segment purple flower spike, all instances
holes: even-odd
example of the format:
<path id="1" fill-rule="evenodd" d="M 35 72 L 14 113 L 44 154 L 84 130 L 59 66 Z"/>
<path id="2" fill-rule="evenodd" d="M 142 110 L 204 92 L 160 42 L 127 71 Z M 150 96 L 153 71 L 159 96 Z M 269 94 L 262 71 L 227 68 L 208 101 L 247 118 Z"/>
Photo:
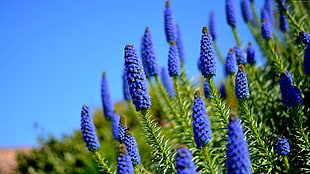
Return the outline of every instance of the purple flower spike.
<path id="1" fill-rule="evenodd" d="M 215 74 L 216 76 L 216 61 L 214 47 L 212 40 L 212 38 L 209 32 L 207 27 L 203 27 L 202 34 L 200 49 L 200 60 L 201 72 L 204 77 L 210 79 L 208 78 L 212 78 Z"/>
<path id="2" fill-rule="evenodd" d="M 112 125 L 112 132 L 114 139 L 119 139 L 119 129 L 120 117 L 118 113 L 114 112 L 112 118 L 111 117 Z"/>
<path id="3" fill-rule="evenodd" d="M 302 30 L 299 34 L 299 37 L 307 47 L 308 46 L 310 45 L 310 34 L 307 33 L 303 31 Z"/>
<path id="4" fill-rule="evenodd" d="M 170 6 L 170 1 L 168 0 L 166 3 L 164 13 L 164 22 L 166 38 L 167 42 L 170 43 L 172 41 L 176 41 L 177 35 L 176 25 L 174 20 L 173 13 Z"/>
<path id="5" fill-rule="evenodd" d="M 261 29 L 262 33 L 262 37 L 267 40 L 270 39 L 272 39 L 273 38 L 272 33 L 272 29 L 270 23 L 268 23 L 267 19 L 262 19 L 262 24 Z"/>
<path id="6" fill-rule="evenodd" d="M 255 49 L 251 42 L 248 43 L 247 52 L 247 62 L 251 64 L 252 64 L 256 63 L 255 50 Z"/>
<path id="7" fill-rule="evenodd" d="M 123 95 L 125 100 L 131 100 L 131 97 L 128 84 L 126 75 L 126 71 L 124 67 L 122 78 L 123 80 Z"/>
<path id="8" fill-rule="evenodd" d="M 226 7 L 225 5 L 226 13 L 226 18 L 228 25 L 233 26 L 231 27 L 235 27 L 237 23 L 237 22 L 236 18 L 237 19 L 236 15 L 235 8 L 233 0 L 226 0 Z"/>
<path id="9" fill-rule="evenodd" d="M 95 127 L 93 123 L 89 108 L 87 105 L 83 105 L 81 113 L 81 132 L 83 136 L 84 141 L 89 151 L 94 151 L 100 148 L 100 144 L 98 140 Z"/>
<path id="10" fill-rule="evenodd" d="M 117 161 L 117 172 L 120 174 L 134 174 L 134 170 L 133 165 L 131 161 L 131 157 L 128 154 L 126 148 L 124 144 L 120 144 L 119 147 Z"/>
<path id="11" fill-rule="evenodd" d="M 123 142 L 125 139 L 125 134 L 126 130 L 128 130 L 126 122 L 126 119 L 124 115 L 121 115 L 120 118 L 119 125 L 119 129 L 118 127 L 119 131 L 119 135 L 118 135 L 120 142 Z"/>
<path id="12" fill-rule="evenodd" d="M 154 45 L 151 33 L 149 27 L 146 27 L 145 32 L 142 38 L 141 47 L 141 56 L 144 68 L 146 75 L 147 78 L 154 76 L 159 74 L 159 70 L 157 57 L 155 51 Z"/>
<path id="13" fill-rule="evenodd" d="M 173 86 L 172 80 L 170 76 L 169 77 L 168 72 L 166 68 L 164 67 L 162 67 L 161 72 L 161 76 L 163 84 L 169 94 L 169 95 L 174 96 L 175 94 L 175 92 Z"/>
<path id="14" fill-rule="evenodd" d="M 209 18 L 209 27 L 210 33 L 212 37 L 213 41 L 216 40 L 217 32 L 216 27 L 216 23 L 215 16 L 213 11 L 211 11 Z"/>
<path id="15" fill-rule="evenodd" d="M 199 90 L 195 92 L 194 98 L 194 102 L 192 110 L 193 111 L 192 115 L 192 119 L 193 123 L 192 122 L 193 128 L 194 137 L 196 144 L 196 146 L 198 149 L 202 147 L 208 143 L 212 139 L 210 122 L 209 120 L 204 103 L 204 101 L 200 94 L 200 92 Z"/>
<path id="16" fill-rule="evenodd" d="M 237 62 L 234 50 L 233 48 L 230 48 L 226 58 L 225 67 L 225 71 L 226 75 L 228 75 L 233 74 L 237 72 Z"/>
<path id="17" fill-rule="evenodd" d="M 249 98 L 250 96 L 249 90 L 248 83 L 246 76 L 246 73 L 244 71 L 244 67 L 243 65 L 239 65 L 239 66 L 235 81 L 235 92 L 236 96 L 238 99 Z"/>
<path id="18" fill-rule="evenodd" d="M 286 136 L 280 136 L 277 141 L 276 148 L 278 155 L 288 155 L 286 154 L 290 153 L 290 146 L 288 140 L 284 137 Z"/>
<path id="19" fill-rule="evenodd" d="M 235 47 L 234 45 L 235 56 L 236 54 L 236 59 L 238 64 L 246 64 L 247 62 L 246 58 L 244 54 L 244 52 L 240 47 L 236 45 Z"/>
<path id="20" fill-rule="evenodd" d="M 212 97 L 210 86 L 208 80 L 209 79 L 205 79 L 204 84 L 204 94 L 205 98 L 209 98 Z"/>
<path id="21" fill-rule="evenodd" d="M 132 45 L 127 44 L 125 48 L 124 53 L 126 73 L 127 80 L 129 87 L 130 92 L 133 103 L 135 106 L 137 111 L 148 109 L 150 108 L 151 103 L 150 101 L 150 97 L 148 93 L 148 88 L 146 78 L 143 67 L 140 61 L 139 62 L 138 56 L 136 50 L 133 45 Z"/>
<path id="22" fill-rule="evenodd" d="M 304 53 L 304 70 L 305 74 L 310 75 L 310 45 L 308 45 L 305 50 Z"/>
<path id="23" fill-rule="evenodd" d="M 247 23 L 249 22 L 253 24 L 254 25 L 255 23 L 253 15 L 250 7 L 250 3 L 249 0 L 241 0 L 240 5 L 241 5 L 241 9 L 243 20 Z"/>
<path id="24" fill-rule="evenodd" d="M 228 140 L 226 147 L 227 148 L 226 153 L 227 158 L 226 161 L 226 165 L 228 174 L 242 173 L 251 174 L 252 172 L 251 167 L 251 163 L 247 142 L 244 135 L 243 129 L 241 125 L 240 120 L 237 116 L 232 116 L 229 121 L 227 133 L 227 142 Z"/>
<path id="25" fill-rule="evenodd" d="M 176 27 L 177 31 L 177 38 L 176 42 L 179 54 L 180 60 L 181 62 L 185 62 L 185 56 L 184 47 L 183 40 L 180 29 L 179 25 L 177 23 Z"/>
<path id="26" fill-rule="evenodd" d="M 264 8 L 266 11 L 268 15 L 268 19 L 266 18 L 270 23 L 271 26 L 273 22 L 273 7 L 272 0 L 265 0 L 264 7 Z"/>
<path id="27" fill-rule="evenodd" d="M 129 130 L 126 130 L 124 142 L 125 145 L 128 153 L 131 158 L 132 164 L 135 165 L 139 164 L 140 162 L 140 157 L 138 148 L 137 143 L 135 138 Z"/>
<path id="28" fill-rule="evenodd" d="M 175 158 L 176 164 L 176 169 L 178 174 L 197 174 L 195 167 L 196 169 L 196 167 L 192 159 L 192 154 L 188 149 L 187 147 L 183 145 L 179 145 L 178 149 L 177 150 Z"/>
<path id="29" fill-rule="evenodd" d="M 279 20 L 280 26 L 279 27 L 281 31 L 285 32 L 289 30 L 289 26 L 286 16 L 282 15 L 279 16 L 280 19 Z"/>
<path id="30" fill-rule="evenodd" d="M 168 55 L 168 68 L 169 74 L 171 77 L 176 76 L 178 76 L 180 72 L 180 61 L 178 53 L 178 50 L 175 42 L 173 41 L 171 41 Z"/>
<path id="31" fill-rule="evenodd" d="M 279 81 L 281 93 L 282 93 L 282 100 L 285 105 L 289 107 L 295 107 L 299 106 L 302 102 L 303 101 L 300 89 L 297 87 L 292 85 L 292 78 L 291 74 L 287 71 L 282 71 L 284 72 L 281 72 Z"/>
<path id="32" fill-rule="evenodd" d="M 110 94 L 109 89 L 108 82 L 106 77 L 106 73 L 104 71 L 102 75 L 101 88 L 101 96 L 103 107 L 103 111 L 104 115 L 107 120 L 110 120 L 113 115 L 114 107 Z"/>

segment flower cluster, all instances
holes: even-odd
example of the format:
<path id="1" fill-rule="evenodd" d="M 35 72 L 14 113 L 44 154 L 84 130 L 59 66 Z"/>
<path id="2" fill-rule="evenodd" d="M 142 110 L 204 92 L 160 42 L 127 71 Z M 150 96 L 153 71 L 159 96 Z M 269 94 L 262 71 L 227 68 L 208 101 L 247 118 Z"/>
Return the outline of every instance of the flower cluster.
<path id="1" fill-rule="evenodd" d="M 81 130 L 83 137 L 85 143 L 89 151 L 93 151 L 97 150 L 100 146 L 97 136 L 95 127 L 93 123 L 89 108 L 87 105 L 83 105 L 81 113 Z"/>
<path id="2" fill-rule="evenodd" d="M 125 48 L 124 52 L 125 56 L 124 55 L 125 61 L 126 75 L 132 100 L 135 106 L 137 111 L 150 108 L 151 103 L 150 102 L 150 97 L 148 94 L 148 88 L 146 78 L 143 67 L 139 60 L 137 55 L 136 50 L 133 46 L 128 44 Z"/>
<path id="3" fill-rule="evenodd" d="M 285 105 L 289 107 L 295 107 L 299 106 L 302 101 L 303 101 L 300 89 L 297 87 L 292 85 L 293 82 L 291 74 L 287 71 L 282 71 L 284 72 L 281 72 L 279 81 L 281 93 L 282 93 L 282 100 Z"/>

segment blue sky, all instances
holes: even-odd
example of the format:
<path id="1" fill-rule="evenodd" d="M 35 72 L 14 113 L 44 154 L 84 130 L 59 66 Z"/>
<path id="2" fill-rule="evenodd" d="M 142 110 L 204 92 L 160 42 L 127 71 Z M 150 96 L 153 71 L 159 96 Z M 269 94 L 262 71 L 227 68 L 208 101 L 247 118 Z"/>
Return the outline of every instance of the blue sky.
<path id="1" fill-rule="evenodd" d="M 165 40 L 163 20 L 163 15 L 165 0 L 147 1 L 138 0 L 128 1 L 117 1 L 95 0 L 90 1 L 74 0 L 37 0 L 21 1 L 13 0 L 11 1 L 0 1 L 0 78 L 1 82 L 0 93 L 1 124 L 0 129 L 0 147 L 28 145 L 36 145 L 36 139 L 38 135 L 45 135 L 50 133 L 59 137 L 65 133 L 69 134 L 74 129 L 79 129 L 80 121 L 80 112 L 82 104 L 87 104 L 93 110 L 101 107 L 100 91 L 101 73 L 106 71 L 113 101 L 118 101 L 122 99 L 122 84 L 121 77 L 123 65 L 123 49 L 126 44 L 134 44 L 139 51 L 141 37 L 146 26 L 150 27 L 158 57 L 161 66 L 167 66 L 168 45 Z M 183 1 L 171 0 L 171 6 L 174 13 L 175 21 L 179 24 L 183 37 L 186 55 L 186 70 L 190 77 L 194 77 L 198 72 L 197 66 L 202 26 L 208 26 L 210 10 L 215 11 L 218 32 L 217 41 L 224 56 L 235 43 L 231 29 L 226 23 L 224 0 L 214 1 L 201 0 L 191 1 Z M 243 45 L 253 40 L 241 16 L 239 0 L 235 0 L 238 19 L 238 29 Z M 223 76 L 222 72 L 223 67 L 218 63 L 218 73 L 215 80 L 219 81 Z M 262 7 L 263 1 L 255 2 L 258 10 Z M 35 124 L 39 126 L 38 130 L 33 129 Z"/>

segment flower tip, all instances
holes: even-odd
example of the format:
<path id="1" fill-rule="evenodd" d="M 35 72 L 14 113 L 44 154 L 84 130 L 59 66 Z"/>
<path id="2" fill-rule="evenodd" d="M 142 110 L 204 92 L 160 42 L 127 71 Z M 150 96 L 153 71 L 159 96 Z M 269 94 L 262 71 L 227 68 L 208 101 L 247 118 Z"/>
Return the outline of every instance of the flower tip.
<path id="1" fill-rule="evenodd" d="M 235 49 L 231 48 L 230 47 L 229 52 L 234 52 L 234 50 Z"/>
<path id="2" fill-rule="evenodd" d="M 103 72 L 102 75 L 103 78 L 107 77 L 106 76 L 106 72 Z"/>
<path id="3" fill-rule="evenodd" d="M 172 46 L 176 44 L 176 42 L 174 41 L 170 41 L 170 45 Z"/>
<path id="4" fill-rule="evenodd" d="M 263 18 L 262 21 L 263 22 L 267 22 L 267 19 Z"/>
<path id="5" fill-rule="evenodd" d="M 237 121 L 238 120 L 238 116 L 234 114 L 230 114 L 230 120 L 233 121 Z"/>
<path id="6" fill-rule="evenodd" d="M 251 46 L 252 44 L 252 42 L 248 42 L 248 45 Z"/>
<path id="7" fill-rule="evenodd" d="M 167 8 L 170 7 L 170 2 L 171 1 L 167 0 L 165 5 Z"/>
<path id="8" fill-rule="evenodd" d="M 238 71 L 245 72 L 245 69 L 243 64 L 240 64 L 238 68 Z"/>
<path id="9" fill-rule="evenodd" d="M 208 33 L 209 31 L 208 32 L 208 27 L 204 26 L 202 30 L 203 33 Z"/>
<path id="10" fill-rule="evenodd" d="M 194 96 L 194 98 L 198 98 L 202 95 L 201 94 L 200 90 L 196 90 Z"/>
<path id="11" fill-rule="evenodd" d="M 150 27 L 148 26 L 144 29 L 146 30 L 150 30 Z"/>
<path id="12" fill-rule="evenodd" d="M 280 76 L 285 77 L 283 76 L 287 76 L 287 72 L 285 71 L 284 71 L 280 73 Z"/>
<path id="13" fill-rule="evenodd" d="M 184 149 L 188 149 L 186 145 L 182 144 L 179 144 L 177 147 L 177 149 L 183 148 Z"/>
<path id="14" fill-rule="evenodd" d="M 130 44 L 127 44 L 126 47 L 129 47 L 134 48 L 134 46 Z"/>

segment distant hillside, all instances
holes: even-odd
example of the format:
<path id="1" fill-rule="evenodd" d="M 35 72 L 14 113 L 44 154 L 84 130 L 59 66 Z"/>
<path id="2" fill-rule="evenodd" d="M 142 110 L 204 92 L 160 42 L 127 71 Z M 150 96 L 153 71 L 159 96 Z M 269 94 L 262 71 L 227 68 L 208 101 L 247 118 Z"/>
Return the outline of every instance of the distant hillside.
<path id="1" fill-rule="evenodd" d="M 31 147 L 25 146 L 27 147 L 20 147 L 4 148 L 0 148 L 0 174 L 9 174 L 13 173 L 13 170 L 16 166 L 16 161 L 15 156 L 17 151 L 21 151 L 28 152 L 33 148 Z"/>

